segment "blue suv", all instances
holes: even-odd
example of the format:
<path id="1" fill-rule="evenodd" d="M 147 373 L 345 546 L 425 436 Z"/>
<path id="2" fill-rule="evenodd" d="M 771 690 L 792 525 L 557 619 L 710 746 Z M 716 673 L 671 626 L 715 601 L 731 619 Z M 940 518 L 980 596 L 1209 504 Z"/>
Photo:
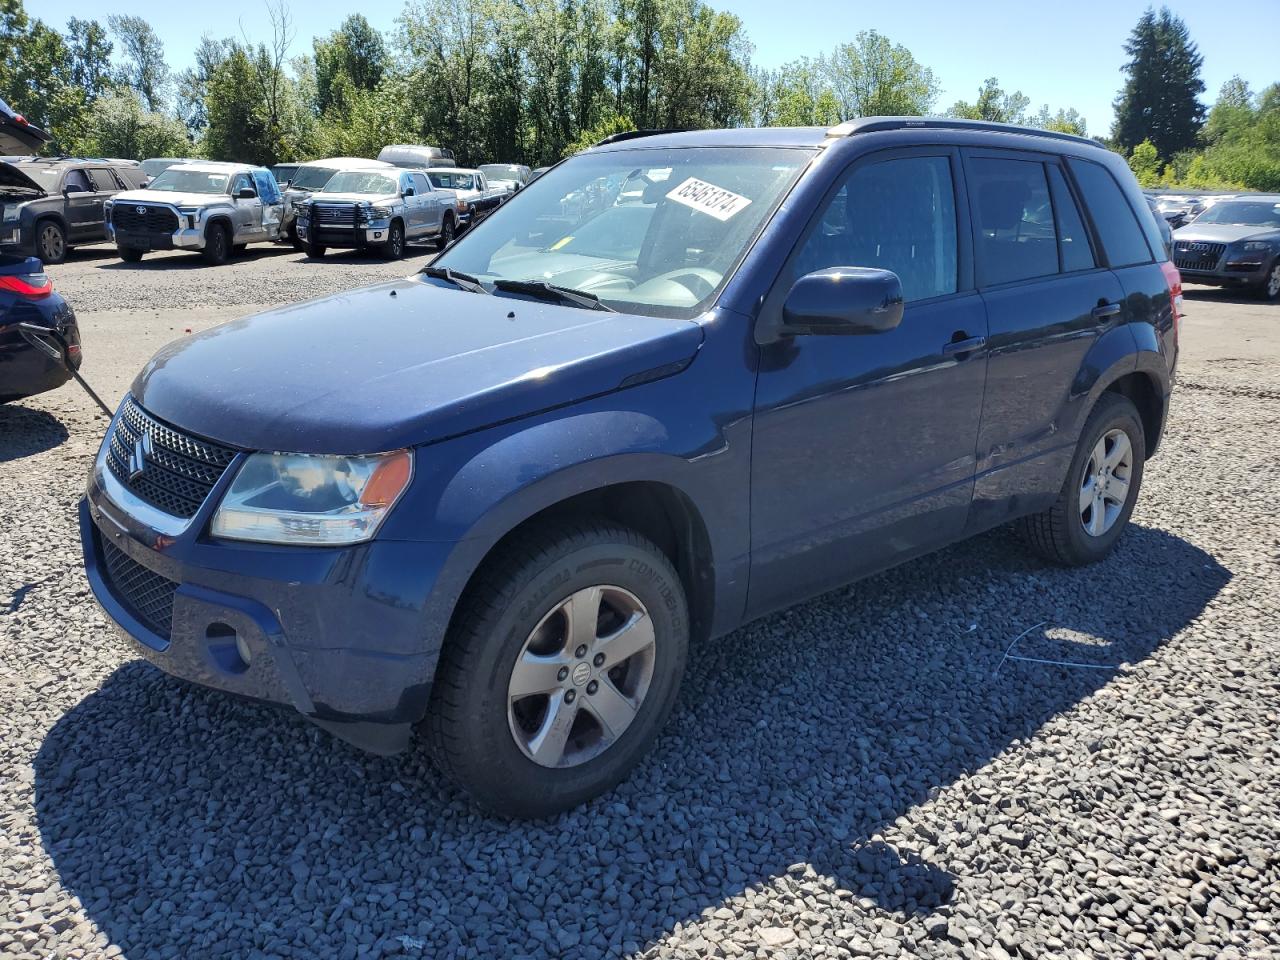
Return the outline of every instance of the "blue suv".
<path id="1" fill-rule="evenodd" d="M 875 118 L 824 128 L 621 134 L 552 168 L 415 276 L 235 321 L 167 346 L 142 370 L 108 429 L 80 511 L 86 569 L 98 601 L 147 658 L 167 672 L 233 693 L 290 706 L 343 739 L 380 754 L 403 750 L 421 725 L 442 767 L 489 810 L 538 817 L 575 805 L 614 786 L 652 745 L 673 705 L 690 647 L 752 619 L 1001 524 L 1020 521 L 1034 549 L 1065 565 L 1100 561 L 1123 533 L 1165 422 L 1176 356 L 1180 285 L 1143 196 L 1122 159 L 1086 139 L 1026 129 L 950 120 Z"/>

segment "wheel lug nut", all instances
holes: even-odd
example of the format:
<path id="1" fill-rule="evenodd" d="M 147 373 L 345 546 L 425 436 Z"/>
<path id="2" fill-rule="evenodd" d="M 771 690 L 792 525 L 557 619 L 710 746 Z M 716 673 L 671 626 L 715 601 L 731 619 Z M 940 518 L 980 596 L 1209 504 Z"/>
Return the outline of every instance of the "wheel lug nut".
<path id="1" fill-rule="evenodd" d="M 587 685 L 586 690 L 589 695 L 593 695 L 598 689 L 598 681 L 593 680 Z"/>
<path id="2" fill-rule="evenodd" d="M 602 653 L 598 653 L 593 659 L 594 666 L 599 667 L 603 665 L 605 661 L 605 655 Z"/>
<path id="3" fill-rule="evenodd" d="M 562 682 L 568 678 L 569 671 L 567 667 L 562 667 L 558 672 L 558 680 Z"/>
<path id="4" fill-rule="evenodd" d="M 575 652 L 575 656 L 580 659 L 586 656 L 587 652 L 587 645 L 581 645 L 577 647 Z"/>
<path id="5" fill-rule="evenodd" d="M 564 698 L 566 703 L 572 703 L 576 698 L 576 694 L 574 690 L 567 690 Z"/>

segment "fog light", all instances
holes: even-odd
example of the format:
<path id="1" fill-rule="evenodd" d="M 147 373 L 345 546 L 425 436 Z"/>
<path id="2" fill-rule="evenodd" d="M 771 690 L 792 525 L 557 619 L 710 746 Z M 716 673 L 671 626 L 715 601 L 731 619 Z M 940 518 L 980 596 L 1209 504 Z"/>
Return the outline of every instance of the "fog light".
<path id="1" fill-rule="evenodd" d="M 236 650 L 239 656 L 247 667 L 252 661 L 252 653 L 244 639 L 237 633 L 235 639 Z"/>
<path id="2" fill-rule="evenodd" d="M 225 623 L 215 622 L 207 626 L 206 633 L 209 654 L 218 667 L 230 673 L 241 674 L 248 670 L 252 657 L 252 651 L 236 629 Z"/>

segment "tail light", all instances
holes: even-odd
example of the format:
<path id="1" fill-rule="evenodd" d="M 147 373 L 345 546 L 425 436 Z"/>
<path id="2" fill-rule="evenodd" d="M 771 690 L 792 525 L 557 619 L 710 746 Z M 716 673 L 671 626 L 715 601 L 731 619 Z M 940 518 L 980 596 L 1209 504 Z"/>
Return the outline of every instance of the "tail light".
<path id="1" fill-rule="evenodd" d="M 1173 326 L 1176 342 L 1179 332 L 1179 322 L 1182 315 L 1183 295 L 1180 273 L 1174 264 L 1167 260 L 1160 263 L 1169 290 L 1173 319 Z"/>
<path id="2" fill-rule="evenodd" d="M 53 282 L 46 274 L 29 274 L 24 277 L 12 276 L 0 276 L 0 290 L 12 292 L 29 298 L 36 299 L 42 298 L 52 293 L 53 289 Z"/>

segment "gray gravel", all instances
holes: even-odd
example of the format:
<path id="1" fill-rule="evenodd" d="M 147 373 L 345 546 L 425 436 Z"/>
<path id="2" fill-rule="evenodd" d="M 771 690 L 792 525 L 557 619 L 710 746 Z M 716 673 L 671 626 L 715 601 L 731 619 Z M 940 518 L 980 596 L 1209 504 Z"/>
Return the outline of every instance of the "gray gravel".
<path id="1" fill-rule="evenodd" d="M 1002 530 L 764 620 L 693 652 L 683 695 L 655 754 L 615 793 L 546 824 L 509 824 L 480 816 L 417 754 L 385 761 L 346 748 L 288 713 L 232 700 L 170 679 L 131 657 L 93 605 L 80 569 L 73 509 L 103 423 L 73 388 L 0 410 L 0 911 L 0 957 L 563 957 L 1246 957 L 1280 952 L 1280 665 L 1280 519 L 1280 311 L 1209 293 L 1189 296 L 1181 386 L 1166 446 L 1150 467 L 1133 528 L 1107 563 L 1079 572 L 1043 567 Z M 310 265 L 284 253 L 217 270 L 130 271 L 141 306 L 182 308 L 115 312 L 100 260 L 76 261 L 55 276 L 83 315 L 89 375 L 116 399 L 136 367 L 139 331 L 155 342 L 219 318 L 247 284 L 291 300 L 397 269 L 368 261 Z M 1059 668 L 1005 654 L 1102 666 Z"/>

